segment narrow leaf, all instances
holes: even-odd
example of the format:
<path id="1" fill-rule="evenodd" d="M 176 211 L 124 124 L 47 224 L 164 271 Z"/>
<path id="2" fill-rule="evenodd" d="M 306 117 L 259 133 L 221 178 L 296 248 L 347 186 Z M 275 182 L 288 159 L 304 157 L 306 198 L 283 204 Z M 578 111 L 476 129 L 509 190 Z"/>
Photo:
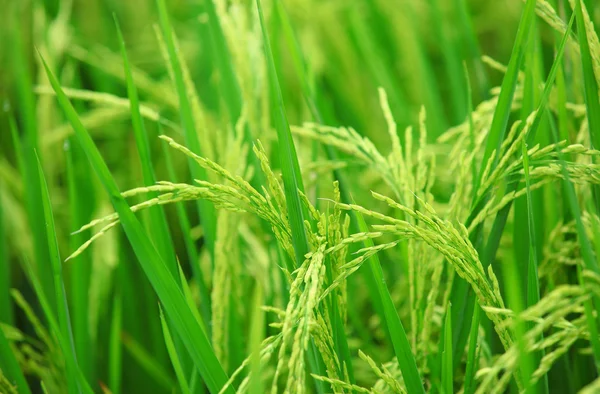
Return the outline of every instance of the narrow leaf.
<path id="1" fill-rule="evenodd" d="M 197 133 L 191 106 L 181 66 L 182 59 L 178 55 L 173 38 L 173 31 L 169 19 L 165 0 L 157 0 L 158 11 L 160 24 L 171 64 L 175 84 L 179 100 L 179 108 L 182 126 L 185 138 L 186 146 L 194 153 L 202 156 L 202 152 Z M 213 205 L 205 200 L 198 200 L 198 206 L 200 215 L 200 219 L 205 231 L 204 234 L 206 238 L 208 247 L 212 255 L 214 249 L 214 244 L 216 233 L 216 216 Z M 191 159 L 189 159 L 189 166 L 193 178 L 199 180 L 207 180 L 206 170 L 199 166 Z"/>
<path id="2" fill-rule="evenodd" d="M 56 308 L 58 315 L 58 322 L 63 340 L 69 343 L 68 351 L 64 356 L 66 360 L 67 378 L 68 385 L 71 392 L 81 392 L 78 381 L 78 367 L 68 307 L 66 294 L 64 284 L 62 266 L 56 237 L 54 221 L 48 189 L 41 164 L 38 157 L 38 172 L 40 176 L 41 194 L 48 245 L 50 261 L 52 267 L 54 283 L 55 299 L 57 303 Z"/>
<path id="3" fill-rule="evenodd" d="M 42 62 L 50 82 L 57 95 L 57 99 L 67 118 L 73 127 L 80 143 L 84 149 L 93 168 L 99 178 L 120 218 L 121 224 L 145 273 L 162 303 L 167 315 L 172 321 L 174 326 L 203 377 L 211 392 L 217 393 L 227 380 L 227 376 L 218 361 L 204 332 L 201 328 L 187 305 L 185 298 L 176 281 L 167 268 L 138 220 L 121 194 L 106 164 L 70 102 L 64 93 L 55 77 L 45 62 L 42 57 Z M 229 388 L 226 392 L 234 392 L 233 388 Z"/>
<path id="4" fill-rule="evenodd" d="M 375 253 L 369 260 L 369 265 L 372 277 L 374 278 L 380 297 L 383 303 L 385 318 L 385 322 L 391 338 L 395 354 L 409 393 L 425 393 L 421 377 L 419 373 L 412 349 L 404 328 L 400 319 L 388 288 L 387 288 L 379 259 Z M 361 213 L 356 212 L 359 227 L 362 232 L 367 232 L 368 228 Z M 373 241 L 370 239 L 364 242 L 366 247 L 373 247 Z"/>

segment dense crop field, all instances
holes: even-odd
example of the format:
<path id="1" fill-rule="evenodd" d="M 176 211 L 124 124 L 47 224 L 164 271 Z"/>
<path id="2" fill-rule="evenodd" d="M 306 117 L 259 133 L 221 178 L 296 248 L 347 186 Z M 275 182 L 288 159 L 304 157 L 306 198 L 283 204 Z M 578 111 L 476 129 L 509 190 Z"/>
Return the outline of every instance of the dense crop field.
<path id="1" fill-rule="evenodd" d="M 600 23 L 600 2 L 585 0 L 6 0 L 0 10 L 0 393 L 268 393 L 600 393 L 600 149 L 600 40 L 593 21 Z"/>

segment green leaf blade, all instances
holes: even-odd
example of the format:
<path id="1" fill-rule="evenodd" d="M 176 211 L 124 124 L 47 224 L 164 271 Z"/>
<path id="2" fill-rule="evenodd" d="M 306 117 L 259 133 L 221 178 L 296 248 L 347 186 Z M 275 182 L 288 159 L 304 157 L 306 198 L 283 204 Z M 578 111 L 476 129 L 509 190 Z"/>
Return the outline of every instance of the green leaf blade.
<path id="1" fill-rule="evenodd" d="M 421 377 L 405 330 L 396 309 L 389 291 L 386 285 L 379 259 L 375 253 L 369 260 L 369 265 L 371 274 L 375 281 L 381 299 L 383 304 L 386 325 L 390 335 L 394 350 L 409 393 L 425 393 Z M 368 231 L 367 225 L 360 213 L 356 211 L 356 216 L 358 220 L 358 225 L 362 232 Z M 374 245 L 372 239 L 365 240 L 365 247 L 371 247 Z"/>
<path id="2" fill-rule="evenodd" d="M 195 154 L 203 155 L 197 133 L 191 106 L 181 66 L 182 58 L 181 60 L 176 49 L 173 37 L 173 30 L 170 23 L 165 0 L 156 0 L 157 4 L 160 24 L 166 46 L 171 64 L 176 89 L 179 100 L 179 108 L 182 126 L 187 147 Z M 214 207 L 211 203 L 205 200 L 198 200 L 198 206 L 200 215 L 200 219 L 205 231 L 204 234 L 206 238 L 208 247 L 211 254 L 214 252 L 214 245 L 216 233 L 216 215 Z M 189 159 L 189 165 L 191 173 L 194 179 L 203 180 L 207 180 L 207 175 L 205 169 L 199 166 L 191 159 Z"/>
<path id="3" fill-rule="evenodd" d="M 42 62 L 60 105 L 76 133 L 78 140 L 84 149 L 93 168 L 104 187 L 112 203 L 115 210 L 119 215 L 122 226 L 146 275 L 164 306 L 167 316 L 172 320 L 175 327 L 211 392 L 217 393 L 227 380 L 227 376 L 216 358 L 208 339 L 191 312 L 181 291 L 176 281 L 168 270 L 140 223 L 121 194 L 106 164 L 70 102 L 61 89 L 60 85 L 43 59 Z M 226 393 L 234 393 L 233 389 L 229 388 Z"/>
<path id="4" fill-rule="evenodd" d="M 78 366 L 67 300 L 64 284 L 62 265 L 60 257 L 53 214 L 47 184 L 43 174 L 43 170 L 38 157 L 38 172 L 40 175 L 40 182 L 42 194 L 42 208 L 44 213 L 44 217 L 51 265 L 53 273 L 54 285 L 54 298 L 57 303 L 56 307 L 60 332 L 62 340 L 68 342 L 68 351 L 64 356 L 66 360 L 66 367 L 68 387 L 71 392 L 81 392 L 78 380 Z"/>

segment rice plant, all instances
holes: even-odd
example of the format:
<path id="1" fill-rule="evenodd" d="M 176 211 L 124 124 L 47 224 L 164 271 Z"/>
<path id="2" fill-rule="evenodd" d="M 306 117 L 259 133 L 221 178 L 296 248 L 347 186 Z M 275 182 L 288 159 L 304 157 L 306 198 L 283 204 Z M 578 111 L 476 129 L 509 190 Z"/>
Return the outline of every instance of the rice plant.
<path id="1" fill-rule="evenodd" d="M 0 67 L 0 153 L 0 393 L 441 393 L 600 393 L 600 265 L 600 75 L 599 4 L 592 0 L 433 0 L 429 1 L 201 0 L 195 1 L 23 0 L 4 3 Z"/>

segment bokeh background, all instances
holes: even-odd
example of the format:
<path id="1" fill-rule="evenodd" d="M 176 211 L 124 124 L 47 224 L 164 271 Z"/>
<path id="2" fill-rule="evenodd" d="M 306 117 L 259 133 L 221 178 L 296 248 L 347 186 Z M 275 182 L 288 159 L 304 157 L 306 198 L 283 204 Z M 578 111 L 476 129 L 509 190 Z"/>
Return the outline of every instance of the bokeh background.
<path id="1" fill-rule="evenodd" d="M 35 244 L 45 240 L 41 212 L 26 201 L 32 173 L 22 167 L 15 150 L 14 133 L 25 148 L 36 147 L 49 186 L 63 259 L 89 238 L 91 232 L 69 235 L 87 221 L 111 212 L 110 204 L 72 137 L 72 131 L 50 91 L 36 49 L 44 56 L 64 87 L 79 89 L 80 98 L 73 101 L 122 190 L 140 186 L 142 177 L 128 110 L 107 100 L 86 99 L 86 90 L 127 98 L 113 14 L 120 23 L 144 104 L 159 113 L 166 129 L 177 121 L 177 96 L 170 83 L 166 63 L 156 37 L 157 11 L 154 0 L 0 0 L 0 209 L 3 232 L 0 236 L 0 281 L 20 291 L 29 301 L 36 299 L 22 271 L 21 260 L 45 261 Z M 425 106 L 430 140 L 465 120 L 470 99 L 475 105 L 490 97 L 490 88 L 499 85 L 504 74 L 481 59 L 483 55 L 506 65 L 511 52 L 523 3 L 518 0 L 283 0 L 286 9 L 299 40 L 315 92 L 324 111 L 323 120 L 327 125 L 352 127 L 385 151 L 389 142 L 376 88 L 385 87 L 399 130 L 417 123 L 420 107 Z M 116 289 L 122 289 L 123 309 L 137 312 L 123 315 L 124 366 L 122 392 L 166 392 L 163 376 L 138 362 L 148 353 L 169 369 L 155 309 L 146 309 L 156 303 L 155 296 L 137 264 L 124 264 L 135 259 L 122 232 L 113 230 L 76 261 L 64 265 L 75 331 L 87 331 L 95 344 L 93 357 L 81 361 L 86 374 L 94 381 L 107 381 L 110 307 Z M 166 2 L 180 48 L 200 97 L 209 133 L 220 133 L 230 127 L 216 49 L 203 0 L 176 0 Z M 269 117 L 260 33 L 250 0 L 213 0 L 224 17 L 223 27 L 255 135 L 267 145 L 276 138 L 267 130 Z M 306 106 L 281 27 L 270 18 L 270 1 L 264 0 L 268 23 L 288 117 L 292 125 L 314 120 Z M 10 323 L 33 335 L 35 328 L 21 309 L 14 308 L 3 293 L 0 297 L 0 321 Z M 556 35 L 547 25 L 540 23 L 535 47 L 549 65 L 552 61 Z M 169 179 L 156 124 L 148 123 L 158 179 Z M 175 222 L 175 208 L 167 207 L 177 253 L 185 256 L 183 241 Z M 203 242 L 193 205 L 186 206 L 199 250 Z M 189 179 L 185 160 L 175 155 L 175 170 L 181 180 Z M 39 359 L 38 372 L 54 368 L 48 359 Z M 441 181 L 436 192 L 442 199 L 450 193 Z M 227 152 L 227 141 L 222 140 L 214 152 Z M 190 262 L 182 258 L 183 269 L 190 276 Z M 369 188 L 372 178 L 355 179 Z M 86 196 L 74 206 L 73 195 Z M 311 155 L 300 146 L 299 155 Z M 131 286 L 117 285 L 126 280 Z M 277 166 L 277 154 L 271 158 Z"/>

